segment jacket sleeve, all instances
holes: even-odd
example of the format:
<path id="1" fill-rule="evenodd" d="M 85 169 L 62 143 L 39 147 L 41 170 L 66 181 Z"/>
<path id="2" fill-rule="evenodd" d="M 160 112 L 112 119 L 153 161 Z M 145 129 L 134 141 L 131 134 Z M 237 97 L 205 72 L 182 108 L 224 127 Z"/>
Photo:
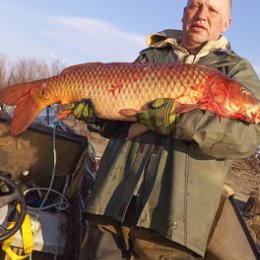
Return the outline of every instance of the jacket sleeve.
<path id="1" fill-rule="evenodd" d="M 217 117 L 212 113 L 207 111 L 205 112 L 199 110 L 195 110 L 181 116 L 175 130 L 174 135 L 175 138 L 191 141 L 191 146 L 195 151 L 209 155 L 215 158 L 220 158 L 232 159 L 246 157 L 253 153 L 260 144 L 260 124 L 255 125 L 238 120 Z M 260 82 L 253 68 L 248 61 L 241 59 L 228 73 L 230 77 L 238 81 L 251 90 L 259 99 L 260 87 Z"/>
<path id="2" fill-rule="evenodd" d="M 102 137 L 109 138 L 117 138 L 121 137 L 122 138 L 126 138 L 128 134 L 128 130 L 130 126 L 130 123 L 128 122 L 117 121 L 109 120 L 99 120 L 94 123 L 88 123 L 88 129 L 89 131 L 99 133 Z"/>
<path id="3" fill-rule="evenodd" d="M 189 141 L 192 148 L 195 152 L 201 153 L 220 159 L 232 159 L 246 157 L 254 152 L 260 143 L 260 124 L 256 125 L 251 124 L 238 120 L 216 117 L 212 112 L 198 110 L 194 110 L 180 116 L 173 135 L 174 138 Z M 248 88 L 260 99 L 260 82 L 258 77 L 251 64 L 245 59 L 237 57 L 237 61 L 225 69 L 225 73 L 230 77 L 238 81 Z M 141 62 L 149 61 L 152 62 L 156 62 L 156 55 L 153 55 L 153 49 L 142 51 L 136 61 Z"/>

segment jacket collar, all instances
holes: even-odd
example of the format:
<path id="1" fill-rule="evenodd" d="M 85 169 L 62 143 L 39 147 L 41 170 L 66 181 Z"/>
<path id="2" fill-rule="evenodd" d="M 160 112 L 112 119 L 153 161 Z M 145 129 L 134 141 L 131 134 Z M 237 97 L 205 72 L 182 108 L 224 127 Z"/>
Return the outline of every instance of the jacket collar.
<path id="1" fill-rule="evenodd" d="M 190 63 L 196 63 L 200 60 L 199 59 L 205 56 L 214 51 L 219 50 L 226 50 L 230 48 L 230 46 L 229 42 L 226 37 L 222 35 L 217 41 L 210 41 L 205 44 L 196 55 L 191 55 L 188 50 L 183 47 L 179 44 L 181 42 L 182 32 L 183 31 L 177 30 L 168 29 L 157 33 L 148 35 L 146 41 L 147 45 L 151 47 L 158 48 L 163 48 L 167 46 L 171 46 L 177 56 L 178 56 L 179 62 Z"/>

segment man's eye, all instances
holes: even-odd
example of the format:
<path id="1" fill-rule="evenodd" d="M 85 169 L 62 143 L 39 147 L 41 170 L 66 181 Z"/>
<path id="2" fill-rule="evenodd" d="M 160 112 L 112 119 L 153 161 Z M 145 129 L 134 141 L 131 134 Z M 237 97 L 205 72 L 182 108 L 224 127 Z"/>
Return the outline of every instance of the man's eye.
<path id="1" fill-rule="evenodd" d="M 214 14 L 217 14 L 219 12 L 217 10 L 213 8 L 209 8 L 209 11 Z"/>
<path id="2" fill-rule="evenodd" d="M 194 9 L 198 8 L 198 5 L 193 4 L 189 6 L 188 9 Z"/>

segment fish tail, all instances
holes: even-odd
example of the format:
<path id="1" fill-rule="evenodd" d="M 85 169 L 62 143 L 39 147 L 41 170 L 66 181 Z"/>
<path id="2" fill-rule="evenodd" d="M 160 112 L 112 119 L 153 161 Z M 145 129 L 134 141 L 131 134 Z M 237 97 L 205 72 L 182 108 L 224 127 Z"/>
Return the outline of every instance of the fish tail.
<path id="1" fill-rule="evenodd" d="M 0 103 L 1 103 L 12 106 L 18 105 L 17 104 L 21 98 L 26 98 L 30 93 L 33 85 L 35 85 L 34 81 L 29 83 L 25 83 L 17 84 L 1 89 L 0 90 Z"/>
<path id="2" fill-rule="evenodd" d="M 13 117 L 10 129 L 12 135 L 15 136 L 27 129 L 29 125 L 33 122 L 36 117 L 43 108 L 35 103 L 31 96 L 32 90 L 33 88 L 40 87 L 41 81 L 33 81 L 35 82 L 23 83 L 14 85 L 1 89 L 0 90 L 0 103 L 12 106 L 16 106 Z"/>

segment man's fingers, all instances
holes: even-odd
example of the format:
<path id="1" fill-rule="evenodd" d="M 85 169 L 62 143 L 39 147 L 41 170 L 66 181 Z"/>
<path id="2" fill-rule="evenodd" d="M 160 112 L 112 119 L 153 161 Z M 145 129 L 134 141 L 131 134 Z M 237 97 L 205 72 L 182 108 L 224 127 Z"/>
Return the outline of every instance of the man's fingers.
<path id="1" fill-rule="evenodd" d="M 64 111 L 65 110 L 71 110 L 75 108 L 77 104 L 78 103 L 68 103 L 70 104 L 65 104 L 61 105 L 61 109 Z"/>
<path id="2" fill-rule="evenodd" d="M 164 104 L 165 106 L 166 99 L 164 98 L 159 98 L 157 99 L 156 99 L 148 104 L 148 107 L 152 109 L 154 109 L 162 107 Z"/>
<path id="3" fill-rule="evenodd" d="M 149 111 L 145 111 L 140 113 L 137 115 L 139 121 L 141 122 L 141 120 L 144 121 L 150 120 L 151 118 L 151 112 Z"/>
<path id="4" fill-rule="evenodd" d="M 89 103 L 85 105 L 82 112 L 82 118 L 88 118 L 90 120 L 95 119 L 95 115 L 94 108 L 92 104 L 93 103 Z"/>

